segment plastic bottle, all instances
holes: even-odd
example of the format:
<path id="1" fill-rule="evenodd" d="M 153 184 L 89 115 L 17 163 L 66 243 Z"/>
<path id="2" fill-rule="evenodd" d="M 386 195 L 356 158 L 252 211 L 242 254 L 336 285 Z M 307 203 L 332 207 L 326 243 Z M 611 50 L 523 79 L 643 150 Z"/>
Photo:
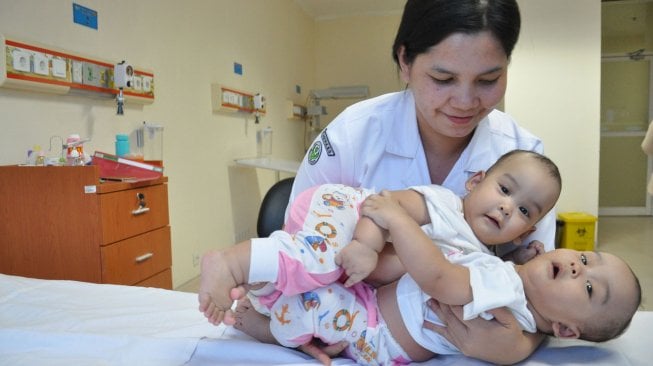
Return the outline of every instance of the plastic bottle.
<path id="1" fill-rule="evenodd" d="M 70 164 L 68 165 L 75 166 L 82 166 L 84 165 L 84 161 L 83 156 L 78 152 L 79 151 L 74 149 L 71 151 L 70 158 Z"/>
<path id="2" fill-rule="evenodd" d="M 116 136 L 115 147 L 115 152 L 117 156 L 122 157 L 126 156 L 130 153 L 130 149 L 128 135 L 122 134 L 117 134 Z"/>
<path id="3" fill-rule="evenodd" d="M 257 157 L 269 158 L 272 152 L 272 139 L 273 131 L 271 127 L 267 127 L 262 129 L 257 130 L 256 134 L 257 152 Z"/>
<path id="4" fill-rule="evenodd" d="M 25 165 L 34 165 L 35 161 L 34 152 L 32 149 L 28 149 L 30 150 L 27 150 L 27 158 L 25 162 Z"/>
<path id="5" fill-rule="evenodd" d="M 43 150 L 39 150 L 41 151 L 38 151 L 35 163 L 35 165 L 40 166 L 45 166 L 46 164 L 46 158 L 45 153 Z"/>
<path id="6" fill-rule="evenodd" d="M 80 142 L 81 138 L 78 134 L 72 134 L 67 137 L 66 141 L 67 149 L 66 159 L 67 161 L 66 165 L 70 165 L 71 166 L 75 165 L 79 165 L 79 158 L 81 157 L 83 161 L 84 153 L 82 144 L 74 144 Z M 77 151 L 75 158 L 71 155 L 73 151 Z"/>

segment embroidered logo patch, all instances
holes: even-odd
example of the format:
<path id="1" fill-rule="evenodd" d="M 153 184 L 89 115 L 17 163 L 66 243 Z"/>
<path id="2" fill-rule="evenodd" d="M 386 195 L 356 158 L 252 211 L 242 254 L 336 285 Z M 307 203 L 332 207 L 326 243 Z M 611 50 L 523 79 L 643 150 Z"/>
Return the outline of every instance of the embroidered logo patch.
<path id="1" fill-rule="evenodd" d="M 322 151 L 322 142 L 320 141 L 315 141 L 311 148 L 309 149 L 307 158 L 310 165 L 315 165 L 318 161 L 321 155 Z"/>
<path id="2" fill-rule="evenodd" d="M 335 152 L 333 149 L 331 145 L 327 134 L 327 130 L 326 129 L 322 132 L 321 137 L 322 143 L 324 144 L 324 148 L 328 156 L 332 156 L 331 157 L 335 156 Z"/>

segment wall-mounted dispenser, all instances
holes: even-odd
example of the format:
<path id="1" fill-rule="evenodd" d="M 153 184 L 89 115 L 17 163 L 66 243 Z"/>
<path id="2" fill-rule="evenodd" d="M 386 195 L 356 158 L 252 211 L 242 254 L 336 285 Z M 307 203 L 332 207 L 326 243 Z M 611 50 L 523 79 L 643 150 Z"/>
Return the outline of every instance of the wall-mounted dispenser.
<path id="1" fill-rule="evenodd" d="M 117 115 L 123 115 L 124 113 L 123 107 L 124 103 L 124 97 L 123 90 L 128 87 L 132 87 L 132 83 L 134 72 L 133 67 L 124 60 L 114 66 L 114 86 L 118 88 L 118 94 L 116 95 L 117 109 Z"/>

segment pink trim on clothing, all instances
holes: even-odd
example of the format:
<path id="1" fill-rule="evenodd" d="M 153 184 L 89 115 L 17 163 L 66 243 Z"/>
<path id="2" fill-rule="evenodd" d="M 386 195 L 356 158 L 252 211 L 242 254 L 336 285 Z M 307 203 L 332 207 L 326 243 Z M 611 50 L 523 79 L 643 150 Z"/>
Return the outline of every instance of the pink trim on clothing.
<path id="1" fill-rule="evenodd" d="M 375 292 L 373 288 L 369 285 L 363 282 L 359 282 L 350 287 L 350 288 L 354 293 L 358 302 L 362 303 L 367 310 L 367 326 L 369 327 L 376 328 L 378 324 L 377 307 L 377 301 Z"/>
<path id="2" fill-rule="evenodd" d="M 288 340 L 294 344 L 297 344 L 302 345 L 306 344 L 311 341 L 314 337 L 314 335 L 312 334 L 305 334 L 292 339 Z"/>
<path id="3" fill-rule="evenodd" d="M 268 309 L 271 309 L 278 299 L 282 294 L 280 291 L 275 291 L 267 295 L 264 295 L 258 296 L 259 303 L 264 306 Z"/>
<path id="4" fill-rule="evenodd" d="M 316 274 L 308 272 L 302 262 L 283 252 L 279 252 L 279 273 L 276 285 L 277 290 L 283 292 L 285 296 L 290 296 L 299 294 L 316 289 L 316 288 L 323 287 L 337 281 L 343 272 L 342 268 L 334 267 L 334 271 L 321 274 Z"/>
<path id="5" fill-rule="evenodd" d="M 311 208 L 311 203 L 314 192 L 321 186 L 315 186 L 300 193 L 292 203 L 288 215 L 284 228 L 284 231 L 293 234 L 303 229 L 304 222 Z"/>
<path id="6" fill-rule="evenodd" d="M 393 362 L 393 366 L 408 365 L 412 363 L 413 362 L 409 359 L 399 356 L 392 360 Z"/>

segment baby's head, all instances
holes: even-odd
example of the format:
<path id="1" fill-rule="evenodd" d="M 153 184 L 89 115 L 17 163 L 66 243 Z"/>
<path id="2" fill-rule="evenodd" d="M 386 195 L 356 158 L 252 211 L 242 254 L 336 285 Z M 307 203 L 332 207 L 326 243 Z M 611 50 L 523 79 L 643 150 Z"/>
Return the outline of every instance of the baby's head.
<path id="1" fill-rule="evenodd" d="M 555 204 L 561 192 L 561 177 L 557 167 L 549 158 L 531 151 L 515 150 L 505 154 L 486 172 L 477 172 L 467 182 L 466 187 L 468 192 L 463 201 L 464 217 L 479 240 L 486 245 L 502 244 L 512 242 L 519 245 L 521 240 L 535 230 L 535 225 Z"/>
<path id="2" fill-rule="evenodd" d="M 595 342 L 602 342 L 619 336 L 627 327 L 641 302 L 641 289 L 638 279 L 628 265 L 622 259 L 609 253 L 593 252 L 581 252 L 569 249 L 557 249 L 537 256 L 517 269 L 522 280 L 529 307 L 535 317 L 538 328 L 542 332 L 564 338 L 578 338 Z"/>

